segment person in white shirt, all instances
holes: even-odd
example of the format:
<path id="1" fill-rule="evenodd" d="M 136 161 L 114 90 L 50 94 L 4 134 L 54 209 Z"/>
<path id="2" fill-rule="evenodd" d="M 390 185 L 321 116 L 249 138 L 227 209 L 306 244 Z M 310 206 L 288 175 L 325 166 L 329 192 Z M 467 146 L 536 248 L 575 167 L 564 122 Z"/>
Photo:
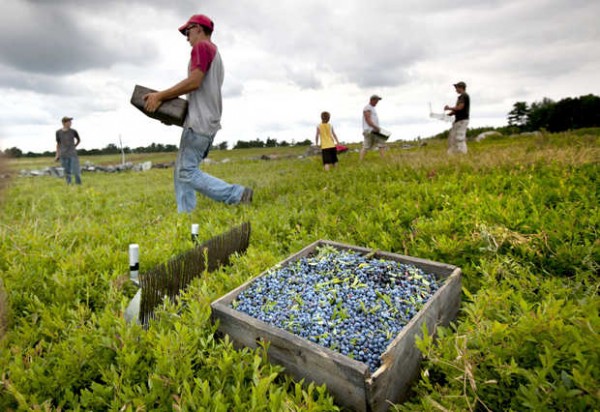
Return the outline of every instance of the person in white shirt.
<path id="1" fill-rule="evenodd" d="M 363 109 L 362 123 L 364 140 L 363 141 L 363 146 L 360 152 L 359 157 L 362 162 L 368 150 L 374 147 L 378 148 L 381 158 L 383 158 L 386 146 L 385 140 L 376 134 L 380 132 L 379 119 L 375 107 L 382 98 L 377 95 L 371 95 L 369 102 Z"/>

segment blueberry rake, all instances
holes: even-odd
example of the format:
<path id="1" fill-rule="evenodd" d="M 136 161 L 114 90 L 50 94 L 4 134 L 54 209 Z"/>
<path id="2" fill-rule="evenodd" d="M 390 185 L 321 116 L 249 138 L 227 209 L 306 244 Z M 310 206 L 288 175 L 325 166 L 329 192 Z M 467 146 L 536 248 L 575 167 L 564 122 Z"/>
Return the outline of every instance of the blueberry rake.
<path id="1" fill-rule="evenodd" d="M 145 273 L 139 275 L 139 284 L 140 288 L 130 303 L 125 313 L 125 317 L 131 321 L 136 320 L 146 327 L 154 314 L 155 308 L 161 304 L 166 297 L 174 301 L 184 289 L 185 290 L 192 280 L 207 272 L 213 271 L 221 266 L 229 264 L 231 255 L 237 253 L 244 253 L 248 248 L 251 229 L 250 222 L 245 222 L 196 246 L 192 249 L 164 263 L 157 266 Z"/>

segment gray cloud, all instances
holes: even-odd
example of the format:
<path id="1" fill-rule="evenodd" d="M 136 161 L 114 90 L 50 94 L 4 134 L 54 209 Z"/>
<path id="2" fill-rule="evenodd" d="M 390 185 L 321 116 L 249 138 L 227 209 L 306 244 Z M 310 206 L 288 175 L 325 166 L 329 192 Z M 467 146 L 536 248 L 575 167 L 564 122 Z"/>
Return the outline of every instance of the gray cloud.
<path id="1" fill-rule="evenodd" d="M 323 84 L 317 71 L 312 63 L 304 64 L 296 64 L 284 64 L 286 76 L 292 83 L 303 89 L 319 89 L 323 87 Z"/>
<path id="2" fill-rule="evenodd" d="M 76 95 L 76 93 L 63 78 L 56 78 L 52 76 L 44 74 L 28 73 L 21 72 L 14 68 L 0 65 L 0 87 L 4 87 L 8 89 L 23 90 L 30 90 L 42 94 L 53 94 Z"/>
<path id="3" fill-rule="evenodd" d="M 61 2 L 39 1 L 22 2 L 10 0 L 0 19 L 0 63 L 21 73 L 24 79 L 17 79 L 12 83 L 0 83 L 0 86 L 26 86 L 29 82 L 36 83 L 36 78 L 51 82 L 61 76 L 77 73 L 93 69 L 107 69 L 118 63 L 138 64 L 147 59 L 152 59 L 158 52 L 157 46 L 149 43 L 144 43 L 128 35 L 126 27 L 110 24 L 111 14 L 89 7 L 90 3 L 65 1 Z M 99 21 L 90 20 L 90 15 Z M 60 88 L 60 84 L 49 88 Z M 42 76 L 53 76 L 46 79 Z"/>
<path id="4" fill-rule="evenodd" d="M 402 7 L 393 6 L 382 19 L 378 8 L 366 6 L 357 7 L 355 2 L 347 2 L 344 11 L 323 7 L 321 2 L 309 1 L 304 3 L 302 8 L 294 9 L 283 3 L 242 13 L 243 3 L 232 13 L 227 14 L 224 24 L 228 30 L 234 29 L 242 32 L 244 40 L 251 39 L 252 44 L 268 53 L 268 61 L 258 62 L 271 68 L 268 77 L 272 80 L 272 73 L 279 67 L 284 67 L 278 74 L 295 83 L 301 88 L 320 88 L 323 84 L 320 71 L 334 72 L 349 83 L 364 87 L 398 86 L 408 80 L 408 70 L 413 64 L 426 56 L 429 36 L 424 28 L 415 23 Z M 226 41 L 236 42 L 235 38 L 225 36 Z M 253 76 L 262 76 L 260 71 Z"/>

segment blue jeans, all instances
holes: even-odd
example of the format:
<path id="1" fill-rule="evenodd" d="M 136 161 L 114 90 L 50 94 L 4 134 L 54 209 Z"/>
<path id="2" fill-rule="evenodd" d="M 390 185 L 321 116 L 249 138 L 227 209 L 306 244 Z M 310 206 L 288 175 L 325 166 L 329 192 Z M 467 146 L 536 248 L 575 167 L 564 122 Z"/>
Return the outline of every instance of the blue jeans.
<path id="1" fill-rule="evenodd" d="M 73 156 L 69 157 L 61 157 L 61 163 L 65 173 L 66 179 L 67 184 L 71 184 L 71 175 L 74 175 L 76 184 L 81 184 L 80 167 L 79 160 L 77 156 Z"/>
<path id="2" fill-rule="evenodd" d="M 175 193 L 178 212 L 190 212 L 196 207 L 196 191 L 214 200 L 228 204 L 236 204 L 240 202 L 244 187 L 236 184 L 231 184 L 205 173 L 199 169 L 199 165 L 208 154 L 215 136 L 205 136 L 197 134 L 190 128 L 185 128 L 182 134 L 174 174 Z"/>

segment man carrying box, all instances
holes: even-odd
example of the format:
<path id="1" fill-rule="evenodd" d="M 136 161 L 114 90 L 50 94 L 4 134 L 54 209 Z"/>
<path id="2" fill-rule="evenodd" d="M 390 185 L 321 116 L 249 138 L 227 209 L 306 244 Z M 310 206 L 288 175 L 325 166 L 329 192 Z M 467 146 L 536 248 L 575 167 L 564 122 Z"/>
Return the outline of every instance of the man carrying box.
<path id="1" fill-rule="evenodd" d="M 374 146 L 378 148 L 381 158 L 384 158 L 384 152 L 386 147 L 385 142 L 385 137 L 380 134 L 381 130 L 377 113 L 375 107 L 382 98 L 377 95 L 371 95 L 369 102 L 365 107 L 364 106 L 362 120 L 364 141 L 363 139 L 363 146 L 359 154 L 359 158 L 362 162 L 366 154 L 366 152 Z"/>
<path id="2" fill-rule="evenodd" d="M 251 203 L 254 190 L 235 184 L 231 184 L 201 171 L 198 166 L 207 155 L 217 132 L 221 127 L 220 121 L 222 112 L 222 96 L 221 91 L 224 75 L 222 60 L 216 45 L 210 40 L 214 27 L 213 21 L 205 15 L 199 14 L 193 16 L 178 30 L 185 36 L 192 47 L 191 56 L 188 67 L 188 77 L 170 88 L 144 96 L 146 111 L 155 112 L 163 102 L 187 94 L 188 110 L 183 129 L 174 175 L 176 200 L 179 212 L 190 212 L 196 207 L 196 191 L 212 199 L 228 204 Z"/>

